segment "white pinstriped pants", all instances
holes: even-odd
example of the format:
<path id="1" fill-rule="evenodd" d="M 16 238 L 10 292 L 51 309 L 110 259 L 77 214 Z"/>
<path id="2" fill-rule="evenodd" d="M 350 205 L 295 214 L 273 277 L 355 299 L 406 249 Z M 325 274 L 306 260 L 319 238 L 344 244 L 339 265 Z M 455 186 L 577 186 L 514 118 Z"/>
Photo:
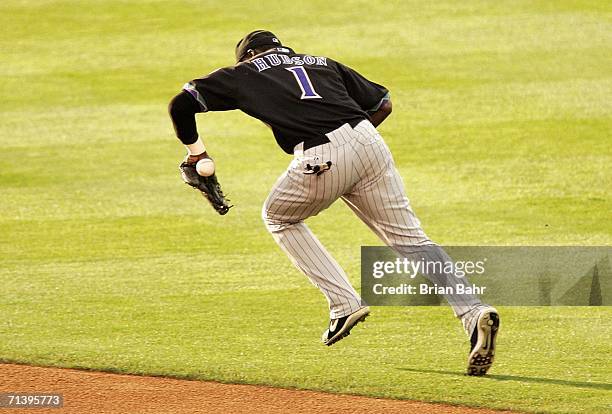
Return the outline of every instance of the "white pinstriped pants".
<path id="1" fill-rule="evenodd" d="M 412 248 L 431 246 L 426 250 L 435 256 L 432 260 L 447 258 L 446 253 L 428 238 L 411 208 L 401 177 L 395 167 L 391 153 L 379 133 L 369 121 L 363 121 L 354 128 L 347 124 L 327 134 L 330 142 L 304 151 L 302 143 L 295 147 L 293 160 L 275 184 L 263 206 L 262 215 L 267 228 L 281 248 L 285 251 L 295 266 L 308 276 L 311 282 L 323 292 L 329 304 L 331 319 L 347 316 L 365 305 L 348 280 L 344 271 L 305 224 L 303 220 L 316 215 L 340 198 L 387 244 L 403 256 L 409 256 Z M 477 298 L 462 296 L 457 298 L 447 297 L 456 315 L 461 316 L 480 303 Z M 331 168 L 320 175 L 304 173 L 308 165 L 322 164 L 328 161 L 332 162 Z M 446 285 L 464 282 L 448 275 L 425 275 L 433 282 Z"/>

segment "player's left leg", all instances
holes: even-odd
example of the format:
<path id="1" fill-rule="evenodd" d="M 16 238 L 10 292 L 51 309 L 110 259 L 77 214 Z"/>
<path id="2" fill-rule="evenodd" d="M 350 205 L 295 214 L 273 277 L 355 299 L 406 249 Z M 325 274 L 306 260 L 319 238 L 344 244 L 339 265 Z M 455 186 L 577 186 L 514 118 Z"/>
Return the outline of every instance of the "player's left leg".
<path id="1" fill-rule="evenodd" d="M 343 269 L 324 247 L 304 222 L 300 221 L 295 223 L 279 223 L 268 217 L 265 221 L 268 230 L 278 245 L 287 255 L 293 264 L 308 277 L 312 284 L 321 290 L 329 305 L 330 313 L 330 319 L 342 318 L 355 312 L 362 307 L 362 300 L 350 283 Z"/>
<path id="2" fill-rule="evenodd" d="M 288 256 L 294 265 L 305 274 L 315 286 L 319 288 L 328 301 L 330 312 L 330 320 L 329 329 L 324 332 L 322 340 L 327 345 L 331 345 L 350 333 L 353 326 L 365 319 L 369 311 L 349 281 L 344 271 L 310 230 L 303 221 L 325 209 L 352 185 L 351 168 L 345 168 L 345 151 L 339 151 L 335 141 L 303 152 L 299 151 L 286 172 L 279 178 L 263 206 L 262 215 L 267 228 L 277 243 Z M 307 165 L 320 164 L 330 160 L 334 167 L 321 174 L 308 174 Z"/>

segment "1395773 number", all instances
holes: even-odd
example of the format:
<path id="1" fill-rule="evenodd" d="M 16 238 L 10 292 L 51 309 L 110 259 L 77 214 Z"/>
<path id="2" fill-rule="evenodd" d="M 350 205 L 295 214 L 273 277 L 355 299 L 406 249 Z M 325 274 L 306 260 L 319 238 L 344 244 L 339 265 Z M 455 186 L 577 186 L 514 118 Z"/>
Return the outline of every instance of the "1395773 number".
<path id="1" fill-rule="evenodd" d="M 60 394 L 44 393 L 46 394 L 26 393 L 0 393 L 0 408 L 3 407 L 7 408 L 12 407 L 16 408 L 19 407 L 23 408 L 30 407 L 39 407 L 60 408 L 63 404 L 63 396 Z"/>

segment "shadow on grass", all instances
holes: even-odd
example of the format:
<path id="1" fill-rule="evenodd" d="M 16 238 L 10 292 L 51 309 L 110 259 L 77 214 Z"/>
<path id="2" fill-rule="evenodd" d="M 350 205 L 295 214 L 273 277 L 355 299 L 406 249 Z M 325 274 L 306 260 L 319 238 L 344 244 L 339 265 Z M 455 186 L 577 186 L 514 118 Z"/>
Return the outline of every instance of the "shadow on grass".
<path id="1" fill-rule="evenodd" d="M 612 384 L 605 383 L 585 382 L 546 378 L 506 375 L 493 375 L 489 374 L 480 378 L 498 381 L 513 381 L 537 383 L 551 384 L 574 387 L 585 388 L 591 388 L 607 390 L 612 390 Z M 398 370 L 422 373 L 438 374 L 456 376 L 467 376 L 464 372 L 453 371 L 435 370 L 408 368 L 397 368 Z"/>

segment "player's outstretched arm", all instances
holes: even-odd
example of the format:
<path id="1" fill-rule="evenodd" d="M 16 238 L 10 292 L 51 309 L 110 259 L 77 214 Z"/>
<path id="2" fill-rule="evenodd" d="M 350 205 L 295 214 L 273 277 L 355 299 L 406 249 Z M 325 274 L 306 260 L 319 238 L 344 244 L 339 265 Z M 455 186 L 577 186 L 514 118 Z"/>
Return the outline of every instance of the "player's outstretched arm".
<path id="1" fill-rule="evenodd" d="M 182 91 L 173 98 L 170 102 L 168 110 L 171 117 L 176 135 L 182 143 L 186 146 L 188 153 L 188 157 L 186 161 L 194 163 L 207 156 L 204 145 L 198 135 L 195 114 L 201 112 L 198 104 L 188 92 Z"/>
<path id="2" fill-rule="evenodd" d="M 370 113 L 370 117 L 372 124 L 376 127 L 382 123 L 392 112 L 392 104 L 390 99 L 386 99 L 374 113 Z"/>
<path id="3" fill-rule="evenodd" d="M 187 149 L 188 155 L 179 167 L 183 181 L 187 184 L 201 192 L 219 214 L 224 215 L 230 210 L 230 206 L 222 191 L 215 174 L 214 162 L 209 158 L 203 143 L 198 135 L 195 114 L 201 111 L 199 106 L 188 92 L 183 91 L 174 97 L 169 104 L 169 112 L 177 136 Z"/>

